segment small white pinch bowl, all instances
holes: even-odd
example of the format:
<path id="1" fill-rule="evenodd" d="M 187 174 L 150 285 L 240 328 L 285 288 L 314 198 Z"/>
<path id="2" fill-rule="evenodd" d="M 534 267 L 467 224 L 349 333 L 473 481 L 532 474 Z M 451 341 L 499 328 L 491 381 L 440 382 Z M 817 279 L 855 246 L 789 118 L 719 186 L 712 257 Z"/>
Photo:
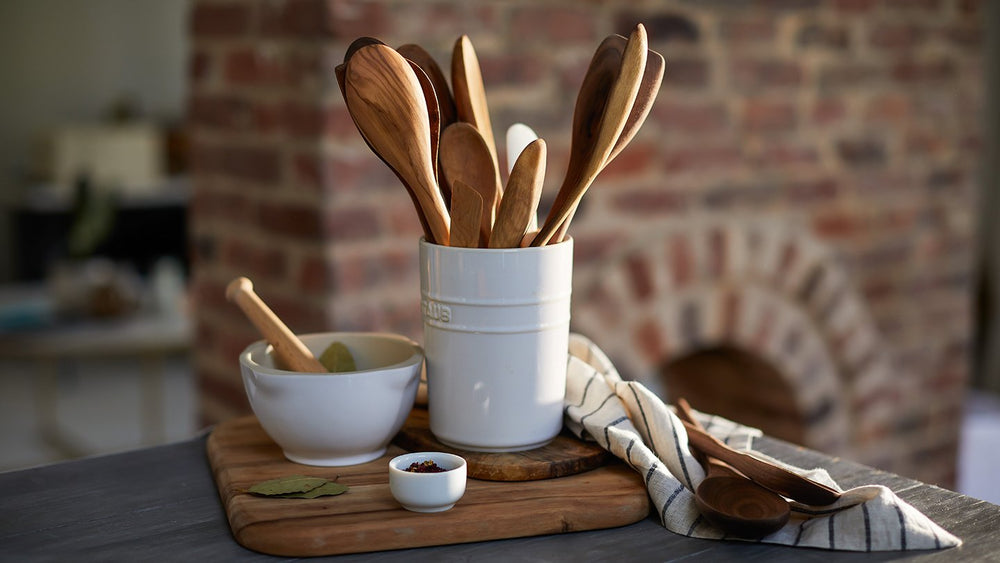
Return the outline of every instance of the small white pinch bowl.
<path id="1" fill-rule="evenodd" d="M 264 340 L 251 344 L 240 355 L 241 373 L 250 404 L 264 430 L 281 447 L 286 458 L 297 463 L 315 466 L 340 466 L 364 463 L 384 455 L 390 441 L 401 428 L 414 404 L 424 357 L 422 350 L 416 343 L 403 336 L 385 333 L 341 333 L 302 334 L 300 338 L 317 358 L 334 340 L 343 343 L 353 355 L 358 371 L 335 373 L 303 373 L 276 368 L 271 346 Z"/>
<path id="2" fill-rule="evenodd" d="M 465 459 L 457 455 L 439 452 L 416 452 L 401 455 L 394 458 L 389 462 L 389 482 L 392 495 L 407 510 L 426 513 L 448 511 L 465 493 L 467 477 L 467 464 Z M 434 473 L 420 473 L 405 471 L 414 462 L 418 463 L 430 460 L 447 471 Z"/>

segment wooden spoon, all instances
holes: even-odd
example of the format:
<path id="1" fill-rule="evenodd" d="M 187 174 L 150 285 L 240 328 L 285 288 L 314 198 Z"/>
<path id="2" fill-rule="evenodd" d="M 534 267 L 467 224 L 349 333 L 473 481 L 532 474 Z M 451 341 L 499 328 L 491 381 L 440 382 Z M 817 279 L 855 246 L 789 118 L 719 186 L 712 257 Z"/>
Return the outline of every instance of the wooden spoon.
<path id="1" fill-rule="evenodd" d="M 840 498 L 841 493 L 832 488 L 740 451 L 735 450 L 687 421 L 683 421 L 691 444 L 705 454 L 719 459 L 728 464 L 758 484 L 785 497 L 810 505 L 819 506 L 831 504 Z"/>
<path id="2" fill-rule="evenodd" d="M 660 87 L 664 73 L 665 62 L 661 54 L 650 50 L 647 54 L 646 66 L 643 73 L 638 93 L 622 131 L 603 167 L 605 167 L 621 153 L 641 127 L 651 108 Z M 553 237 L 556 242 L 563 240 L 577 209 L 575 206 Z M 623 51 L 627 40 L 618 34 L 612 38 L 618 41 Z"/>
<path id="3" fill-rule="evenodd" d="M 360 130 L 373 148 L 405 181 L 424 216 L 432 235 L 432 242 L 446 246 L 449 240 L 450 218 L 435 177 L 432 159 L 430 123 L 422 87 L 418 78 L 407 60 L 394 50 L 384 45 L 376 44 L 362 47 L 348 60 L 344 80 L 347 106 Z"/>
<path id="4" fill-rule="evenodd" d="M 254 291 L 252 282 L 244 277 L 239 277 L 230 282 L 226 290 L 226 296 L 229 301 L 236 303 L 264 337 L 271 345 L 275 355 L 284 366 L 291 371 L 313 373 L 324 373 L 328 371 L 301 341 L 260 298 Z"/>
<path id="5" fill-rule="evenodd" d="M 790 507 L 784 498 L 748 479 L 723 462 L 696 449 L 695 455 L 706 469 L 707 475 L 697 488 L 695 499 L 700 512 L 707 520 L 731 536 L 752 539 L 757 539 L 775 532 L 787 523 L 790 516 Z M 677 401 L 678 414 L 683 420 L 704 431 L 704 427 L 694 416 L 686 400 L 680 397 Z"/>
<path id="6" fill-rule="evenodd" d="M 452 201 L 452 227 L 450 245 L 455 247 L 478 248 L 480 243 L 480 229 L 482 213 L 484 202 L 479 192 L 467 184 L 459 180 L 453 184 Z"/>
<path id="7" fill-rule="evenodd" d="M 407 179 L 400 174 L 375 148 L 365 135 L 353 114 L 351 114 L 353 120 L 361 135 L 362 139 L 369 148 L 396 176 L 402 185 L 406 188 L 407 192 L 410 197 L 413 204 L 424 234 L 425 239 L 429 241 L 433 241 L 433 235 L 428 224 L 419 202 L 413 189 L 408 183 Z M 347 97 L 346 92 L 345 80 L 346 72 L 346 64 L 339 64 L 334 70 L 340 88 L 346 102 Z"/>
<path id="8" fill-rule="evenodd" d="M 427 75 L 433 86 L 440 112 L 440 118 L 442 130 L 457 120 L 457 112 L 454 100 L 445 75 L 442 69 L 428 52 L 420 46 L 415 44 L 406 44 L 397 48 L 397 52 L 420 67 Z"/>
<path id="9" fill-rule="evenodd" d="M 496 211 L 499 204 L 500 192 L 496 170 L 484 138 L 473 125 L 463 122 L 457 122 L 447 127 L 442 136 L 440 158 L 445 182 L 453 187 L 455 183 L 461 181 L 479 192 L 483 200 L 482 215 L 480 227 L 482 247 L 486 247 L 489 242 L 493 227 Z"/>
<path id="10" fill-rule="evenodd" d="M 602 42 L 592 60 L 578 97 L 574 118 L 570 163 L 562 186 L 541 230 L 533 242 L 533 247 L 547 244 L 569 215 L 573 213 L 580 200 L 604 165 L 623 129 L 637 95 L 647 56 L 647 41 L 644 27 L 639 24 L 630 36 L 625 49 L 620 55 L 613 36 Z"/>
<path id="11" fill-rule="evenodd" d="M 480 133 L 486 142 L 493 161 L 494 169 L 498 170 L 498 159 L 494 136 L 489 114 L 485 88 L 477 55 L 468 36 L 462 35 L 454 44 L 451 70 L 455 104 L 459 120 L 472 124 Z M 497 184 L 499 185 L 499 172 L 497 172 Z"/>
<path id="12" fill-rule="evenodd" d="M 513 167 L 499 207 L 496 220 L 489 242 L 489 248 L 517 248 L 531 225 L 531 217 L 536 215 L 545 172 L 546 143 L 541 139 L 536 139 L 525 147 L 518 157 Z"/>

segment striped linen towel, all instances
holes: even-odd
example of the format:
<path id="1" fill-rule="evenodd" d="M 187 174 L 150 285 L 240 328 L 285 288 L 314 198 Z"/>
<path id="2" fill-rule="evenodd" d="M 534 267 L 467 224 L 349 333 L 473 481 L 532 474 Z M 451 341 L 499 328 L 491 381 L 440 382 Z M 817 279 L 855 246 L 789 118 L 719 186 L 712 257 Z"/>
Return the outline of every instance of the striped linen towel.
<path id="1" fill-rule="evenodd" d="M 679 418 L 655 395 L 640 383 L 622 380 L 607 356 L 588 339 L 578 334 L 570 336 L 570 352 L 565 403 L 565 421 L 568 428 L 582 438 L 588 436 L 643 475 L 649 495 L 664 527 L 684 536 L 708 539 L 726 539 L 723 533 L 702 518 L 696 506 L 693 492 L 704 477 L 705 471 L 689 452 L 687 434 Z M 961 545 L 961 540 L 939 526 L 886 487 L 879 485 L 866 485 L 849 490 L 833 505 L 813 507 L 792 502 L 792 517 L 783 528 L 757 541 L 776 544 L 851 551 L 882 551 L 938 549 Z M 709 432 L 737 449 L 751 450 L 753 439 L 762 432 L 719 417 L 696 413 Z M 824 469 L 802 470 L 753 452 L 757 456 L 841 490 Z"/>

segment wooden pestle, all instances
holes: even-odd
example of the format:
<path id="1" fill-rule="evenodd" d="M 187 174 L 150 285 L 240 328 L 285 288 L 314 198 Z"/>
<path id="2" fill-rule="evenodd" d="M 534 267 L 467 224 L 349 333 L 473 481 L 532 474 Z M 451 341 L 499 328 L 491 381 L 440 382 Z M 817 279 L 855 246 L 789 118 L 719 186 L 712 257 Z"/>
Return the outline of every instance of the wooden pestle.
<path id="1" fill-rule="evenodd" d="M 239 277 L 230 282 L 226 290 L 226 296 L 229 301 L 236 303 L 264 337 L 271 345 L 277 358 L 287 369 L 298 372 L 321 373 L 329 372 L 302 342 L 260 298 L 253 290 L 253 283 L 245 277 Z"/>

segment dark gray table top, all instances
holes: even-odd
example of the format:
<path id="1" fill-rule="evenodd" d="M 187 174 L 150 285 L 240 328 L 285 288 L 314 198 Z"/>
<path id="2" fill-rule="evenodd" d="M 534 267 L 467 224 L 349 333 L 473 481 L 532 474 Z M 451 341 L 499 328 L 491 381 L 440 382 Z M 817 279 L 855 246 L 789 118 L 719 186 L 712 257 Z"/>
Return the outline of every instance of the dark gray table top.
<path id="1" fill-rule="evenodd" d="M 163 446 L 0 474 L 0 561 L 231 561 L 273 561 L 290 559 L 257 554 L 240 546 L 232 538 L 205 453 L 205 435 L 190 440 Z M 924 560 L 1000 560 L 1000 506 L 839 459 L 833 459 L 766 438 L 757 444 L 763 452 L 798 465 L 823 465 L 843 487 L 876 482 L 890 487 L 900 496 L 966 542 L 961 548 L 928 552 L 849 553 L 725 541 L 698 540 L 680 536 L 663 529 L 653 517 L 623 528 L 457 545 L 342 556 L 337 560 L 366 562 L 434 559 L 440 561 L 604 561 L 746 560 L 791 561 L 886 561 L 904 558 Z"/>

